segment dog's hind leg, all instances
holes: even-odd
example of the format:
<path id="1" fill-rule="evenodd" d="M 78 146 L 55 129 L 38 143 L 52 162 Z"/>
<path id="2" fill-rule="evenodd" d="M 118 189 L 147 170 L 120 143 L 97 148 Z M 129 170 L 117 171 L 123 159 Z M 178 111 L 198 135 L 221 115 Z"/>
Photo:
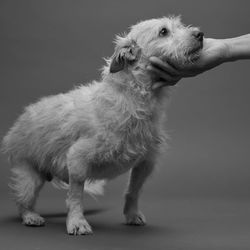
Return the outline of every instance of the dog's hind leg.
<path id="1" fill-rule="evenodd" d="M 127 226 L 128 225 L 145 225 L 146 221 L 145 217 L 138 207 L 138 201 L 141 190 L 144 183 L 147 178 L 152 172 L 154 164 L 150 161 L 145 160 L 140 163 L 135 167 L 131 170 L 131 172 L 128 186 L 127 190 L 125 194 L 125 203 L 123 212 L 125 216 Z"/>
<path id="2" fill-rule="evenodd" d="M 15 200 L 19 210 L 19 212 L 24 224 L 28 226 L 43 226 L 45 222 L 44 218 L 34 211 L 35 202 L 39 194 L 39 192 L 43 185 L 45 180 L 43 176 L 38 173 L 31 165 L 26 162 L 20 162 L 13 167 L 12 172 L 13 175 L 11 179 L 12 179 L 10 186 L 13 192 Z"/>

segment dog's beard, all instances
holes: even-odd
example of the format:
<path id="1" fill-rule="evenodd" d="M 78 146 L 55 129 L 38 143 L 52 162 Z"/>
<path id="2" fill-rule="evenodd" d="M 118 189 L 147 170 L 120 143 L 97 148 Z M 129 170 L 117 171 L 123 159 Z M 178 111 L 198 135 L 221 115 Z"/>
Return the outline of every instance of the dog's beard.
<path id="1" fill-rule="evenodd" d="M 188 57 L 189 57 L 188 61 L 190 62 L 194 62 L 199 59 L 201 52 L 201 51 L 203 48 L 203 41 L 196 43 L 187 50 L 186 55 Z"/>
<path id="2" fill-rule="evenodd" d="M 189 48 L 185 50 L 177 50 L 167 55 L 162 56 L 160 57 L 164 62 L 169 63 L 174 65 L 178 65 L 183 66 L 191 64 L 197 61 L 200 57 L 203 45 L 202 47 L 202 45 L 191 48 Z"/>

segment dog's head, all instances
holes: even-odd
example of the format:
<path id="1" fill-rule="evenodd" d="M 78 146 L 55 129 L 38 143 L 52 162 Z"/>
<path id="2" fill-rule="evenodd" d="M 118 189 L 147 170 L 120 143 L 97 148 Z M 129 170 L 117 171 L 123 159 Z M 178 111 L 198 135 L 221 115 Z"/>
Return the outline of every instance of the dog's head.
<path id="1" fill-rule="evenodd" d="M 153 56 L 158 57 L 165 61 L 171 61 L 183 65 L 195 60 L 199 57 L 199 53 L 203 45 L 203 38 L 204 34 L 197 28 L 183 25 L 179 17 L 165 17 L 157 19 L 153 19 L 141 22 L 131 27 L 130 31 L 125 37 L 117 37 L 116 42 L 116 47 L 115 52 L 111 59 L 110 68 L 110 72 L 114 73 L 134 65 L 138 62 L 142 55 L 146 58 Z"/>

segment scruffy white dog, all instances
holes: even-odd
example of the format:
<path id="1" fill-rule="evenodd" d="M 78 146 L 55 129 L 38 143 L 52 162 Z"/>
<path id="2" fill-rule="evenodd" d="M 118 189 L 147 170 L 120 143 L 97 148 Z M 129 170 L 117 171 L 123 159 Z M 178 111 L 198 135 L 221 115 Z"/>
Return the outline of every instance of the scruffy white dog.
<path id="1" fill-rule="evenodd" d="M 166 112 L 162 108 L 168 98 L 169 88 L 152 90 L 152 78 L 146 68 L 149 64 L 149 57 L 154 56 L 184 64 L 189 63 L 198 58 L 202 47 L 203 33 L 197 28 L 183 25 L 178 17 L 163 17 L 165 18 L 147 20 L 132 26 L 129 33 L 123 37 L 117 36 L 114 55 L 109 59 L 103 71 L 102 80 L 81 86 L 67 93 L 43 98 L 38 102 L 27 107 L 3 140 L 4 151 L 8 154 L 13 170 L 12 187 L 24 225 L 40 226 L 44 224 L 44 219 L 34 211 L 34 205 L 39 192 L 45 181 L 56 181 L 69 183 L 69 188 L 67 200 L 68 211 L 67 222 L 67 233 L 77 235 L 93 233 L 83 214 L 83 205 L 82 200 L 83 190 L 95 193 L 100 192 L 105 179 L 111 179 L 131 169 L 131 174 L 125 198 L 124 214 L 128 225 L 145 225 L 145 218 L 138 208 L 138 200 L 141 188 L 146 179 L 152 172 L 164 134 L 162 118 Z"/>

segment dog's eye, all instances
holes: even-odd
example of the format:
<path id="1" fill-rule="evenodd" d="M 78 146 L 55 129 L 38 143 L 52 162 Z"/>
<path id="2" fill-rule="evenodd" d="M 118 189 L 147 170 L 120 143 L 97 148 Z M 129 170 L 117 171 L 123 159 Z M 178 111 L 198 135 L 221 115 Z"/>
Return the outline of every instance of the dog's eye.
<path id="1" fill-rule="evenodd" d="M 161 29 L 159 33 L 159 36 L 163 37 L 169 34 L 168 33 L 167 27 L 166 29 L 165 27 Z"/>

